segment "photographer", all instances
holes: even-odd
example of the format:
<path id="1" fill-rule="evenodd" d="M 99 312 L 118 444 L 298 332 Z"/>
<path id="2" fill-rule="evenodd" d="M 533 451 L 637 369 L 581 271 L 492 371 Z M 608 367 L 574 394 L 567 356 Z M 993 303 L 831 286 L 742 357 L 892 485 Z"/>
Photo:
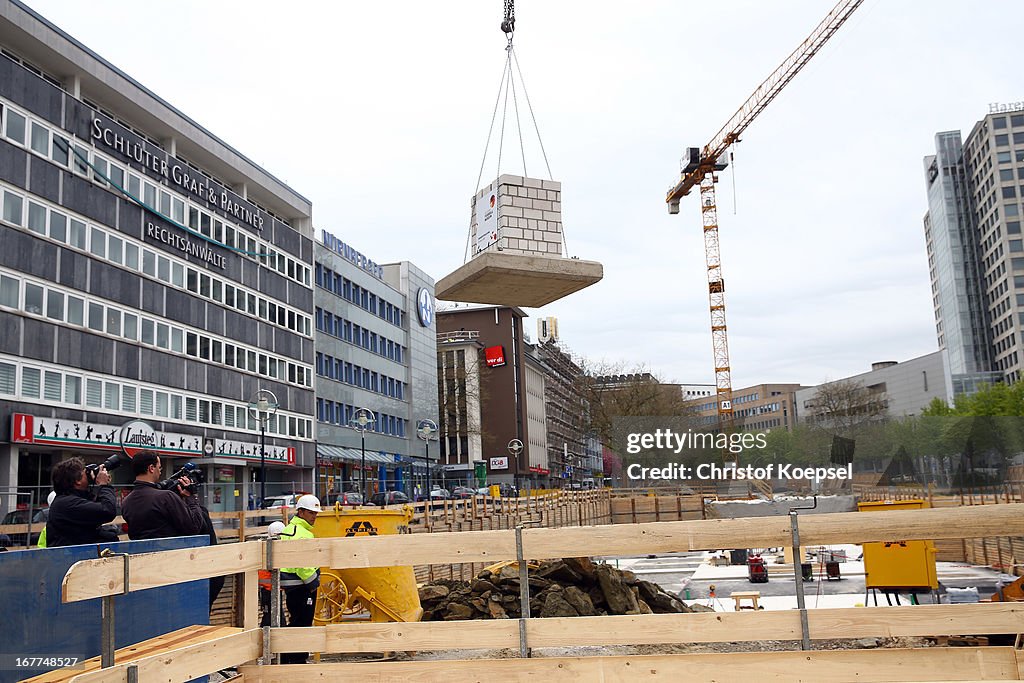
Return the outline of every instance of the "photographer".
<path id="1" fill-rule="evenodd" d="M 162 463 L 158 452 L 148 450 L 139 452 L 132 460 L 132 467 L 136 478 L 133 489 L 122 503 L 122 514 L 128 526 L 128 535 L 131 540 L 151 539 L 202 534 L 206 533 L 206 522 L 203 512 L 190 488 L 192 482 L 185 476 L 180 477 L 170 489 L 161 488 Z"/>
<path id="2" fill-rule="evenodd" d="M 77 456 L 55 464 L 51 471 L 52 484 L 56 495 L 49 509 L 49 517 L 46 525 L 47 547 L 58 547 L 102 542 L 109 539 L 101 534 L 100 525 L 110 522 L 116 517 L 116 501 L 114 492 L 110 484 L 110 476 L 104 466 L 88 471 L 82 459 Z M 95 493 L 90 492 L 91 484 L 95 484 Z"/>

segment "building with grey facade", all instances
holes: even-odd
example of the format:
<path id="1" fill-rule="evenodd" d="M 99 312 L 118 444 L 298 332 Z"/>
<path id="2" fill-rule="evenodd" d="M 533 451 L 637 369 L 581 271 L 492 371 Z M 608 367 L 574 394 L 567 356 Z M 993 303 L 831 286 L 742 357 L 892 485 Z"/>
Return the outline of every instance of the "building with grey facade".
<path id="1" fill-rule="evenodd" d="M 0 494 L 0 509 L 14 506 L 16 491 L 46 498 L 51 465 L 74 454 L 98 463 L 130 441 L 159 449 L 168 474 L 188 459 L 202 466 L 208 477 L 201 496 L 212 511 L 246 508 L 262 463 L 267 465 L 267 492 L 311 486 L 314 462 L 313 395 L 313 240 L 310 202 L 183 113 L 21 3 L 0 2 L 0 330 Z M 276 411 L 255 415 L 249 405 L 260 388 L 275 394 Z M 127 484 L 132 478 L 129 466 L 115 471 L 115 483 Z M 261 450 L 261 426 L 265 427 L 265 450 Z"/>
<path id="2" fill-rule="evenodd" d="M 827 408 L 818 396 L 823 387 L 843 382 L 861 386 L 868 394 L 876 399 L 871 408 L 879 418 L 896 418 L 920 415 L 922 410 L 935 398 L 950 402 L 950 397 L 943 352 L 938 351 L 902 362 L 887 361 L 872 364 L 871 371 L 836 380 L 813 387 L 801 388 L 795 391 L 794 405 L 798 422 L 820 422 L 831 418 Z"/>
<path id="3" fill-rule="evenodd" d="M 1024 186 L 1024 110 L 992 105 L 991 112 L 976 124 L 963 144 L 959 130 L 936 134 L 936 154 L 924 158 L 929 208 L 924 221 L 939 348 L 948 355 L 948 366 L 953 395 L 973 393 L 979 387 L 994 381 L 1016 382 L 1020 377 L 1024 355 L 1020 348 L 1024 323 L 1024 237 L 1021 232 L 1021 205 Z"/>
<path id="4" fill-rule="evenodd" d="M 315 245 L 315 258 L 316 408 L 318 463 L 322 495 L 364 488 L 371 490 L 401 490 L 411 494 L 426 477 L 426 443 L 417 439 L 416 424 L 425 418 L 437 422 L 437 354 L 433 280 L 410 262 L 380 265 L 324 229 Z M 372 421 L 364 433 L 354 429 L 353 417 L 360 408 L 372 412 Z"/>

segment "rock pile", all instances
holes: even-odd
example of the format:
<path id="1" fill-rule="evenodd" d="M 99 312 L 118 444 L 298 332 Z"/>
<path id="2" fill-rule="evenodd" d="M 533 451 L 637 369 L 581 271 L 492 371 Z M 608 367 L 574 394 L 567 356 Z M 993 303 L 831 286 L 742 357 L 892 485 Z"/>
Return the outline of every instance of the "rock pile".
<path id="1" fill-rule="evenodd" d="M 538 567 L 529 569 L 530 608 L 532 617 L 558 617 L 662 613 L 677 613 L 695 611 L 653 583 L 637 579 L 632 572 L 619 570 L 607 564 L 595 564 L 588 558 L 565 558 L 545 561 Z M 485 570 L 471 581 L 440 580 L 420 588 L 419 595 L 424 611 L 422 621 L 447 620 L 521 618 L 519 565 L 512 563 L 495 572 Z"/>

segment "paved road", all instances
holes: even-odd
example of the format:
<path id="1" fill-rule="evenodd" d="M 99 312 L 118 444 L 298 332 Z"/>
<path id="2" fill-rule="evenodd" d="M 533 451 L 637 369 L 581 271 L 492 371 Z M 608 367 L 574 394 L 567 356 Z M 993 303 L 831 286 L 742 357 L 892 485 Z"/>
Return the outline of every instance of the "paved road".
<path id="1" fill-rule="evenodd" d="M 703 578 L 694 579 L 693 575 L 704 559 L 704 552 L 682 552 L 655 556 L 605 558 L 608 562 L 632 571 L 640 578 L 657 583 L 665 590 L 685 598 L 689 590 L 689 599 L 705 604 L 710 604 L 709 591 L 713 584 L 719 601 L 728 605 L 715 605 L 721 609 L 733 609 L 733 604 L 729 597 L 732 592 L 757 590 L 765 598 L 791 598 L 795 601 L 796 590 L 792 575 L 770 572 L 768 583 L 752 584 L 745 578 L 707 577 L 708 571 L 702 571 Z M 840 563 L 842 578 L 838 581 L 830 581 L 818 576 L 819 568 L 815 566 L 816 581 L 804 582 L 805 600 L 808 607 L 815 607 L 820 602 L 834 607 L 842 603 L 851 604 L 864 601 L 865 589 L 864 575 L 858 573 L 842 574 L 842 570 L 846 563 Z M 944 587 L 977 587 L 981 598 L 995 592 L 999 573 L 988 568 L 957 563 L 939 562 L 937 568 L 940 584 Z M 848 596 L 847 600 L 831 599 L 821 600 L 818 596 Z M 878 605 L 887 605 L 885 595 L 878 595 Z M 931 596 L 921 596 L 922 603 L 932 602 Z M 859 563 L 850 563 L 850 568 L 860 567 Z"/>

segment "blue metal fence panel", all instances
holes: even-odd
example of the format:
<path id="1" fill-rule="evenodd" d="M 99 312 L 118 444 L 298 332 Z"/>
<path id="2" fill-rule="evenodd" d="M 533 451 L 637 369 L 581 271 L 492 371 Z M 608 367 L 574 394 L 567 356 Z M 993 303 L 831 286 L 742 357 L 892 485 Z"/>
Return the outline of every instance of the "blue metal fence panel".
<path id="1" fill-rule="evenodd" d="M 110 548 L 112 552 L 134 554 L 204 546 L 209 544 L 209 536 L 186 537 L 98 544 L 6 552 L 0 552 L 0 603 L 6 613 L 0 620 L 0 681 L 15 681 L 48 671 L 55 667 L 15 668 L 16 657 L 76 657 L 83 660 L 101 655 L 101 599 L 61 603 L 61 586 L 64 575 L 74 562 L 97 558 L 99 549 Z M 130 593 L 115 598 L 115 647 L 120 648 L 191 625 L 209 625 L 209 598 L 208 579 Z"/>

